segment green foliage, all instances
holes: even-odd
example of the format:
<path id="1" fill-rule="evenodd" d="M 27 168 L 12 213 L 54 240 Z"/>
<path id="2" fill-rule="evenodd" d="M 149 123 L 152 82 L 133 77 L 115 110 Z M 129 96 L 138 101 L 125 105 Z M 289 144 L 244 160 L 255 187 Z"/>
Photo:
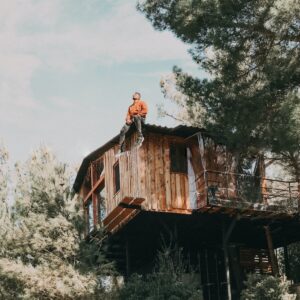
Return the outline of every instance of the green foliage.
<path id="1" fill-rule="evenodd" d="M 178 249 L 171 250 L 169 247 L 158 253 L 158 258 L 155 270 L 150 274 L 144 276 L 136 274 L 132 275 L 129 280 L 120 292 L 119 297 L 120 299 L 133 300 L 146 299 L 159 300 L 170 299 L 175 300 L 188 299 L 190 300 L 195 299 L 202 300 L 202 292 L 200 286 L 200 279 L 193 272 L 188 270 L 188 267 L 182 256 L 182 251 Z"/>
<path id="2" fill-rule="evenodd" d="M 279 278 L 268 275 L 254 274 L 249 274 L 247 279 L 245 283 L 245 288 L 241 294 L 241 300 L 272 300 L 295 299 L 295 295 L 288 295 L 288 283 Z"/>
<path id="3" fill-rule="evenodd" d="M 300 281 L 300 242 L 295 242 L 297 243 L 290 244 L 288 247 L 289 263 L 290 271 L 290 275 L 293 281 L 297 283 L 299 283 Z"/>
<path id="4" fill-rule="evenodd" d="M 5 241 L 5 237 L 10 233 L 10 227 L 9 216 L 8 201 L 10 176 L 10 172 L 8 164 L 8 159 L 9 157 L 7 149 L 0 142 L 0 256 L 3 250 Z"/>
<path id="5" fill-rule="evenodd" d="M 99 228 L 91 237 L 90 235 L 89 241 L 81 241 L 79 247 L 79 253 L 81 265 L 81 269 L 86 271 L 90 270 L 94 270 L 95 273 L 99 275 L 114 276 L 112 277 L 119 275 L 116 271 L 114 262 L 107 259 L 106 255 L 108 248 L 107 241 L 105 238 L 106 234 L 102 228 Z"/>
<path id="6" fill-rule="evenodd" d="M 1 235 L 0 252 L 0 261 L 1 295 L 6 299 L 12 299 L 14 295 L 19 299 L 92 299 L 96 297 L 104 297 L 108 295 L 100 279 L 104 268 L 113 270 L 113 266 L 105 261 L 105 256 L 102 252 L 101 243 L 93 241 L 86 243 L 83 234 L 83 213 L 76 197 L 72 194 L 70 179 L 72 174 L 67 165 L 60 163 L 47 148 L 42 147 L 33 153 L 29 159 L 23 164 L 17 164 L 15 169 L 16 179 L 14 194 L 13 218 L 5 220 L 10 224 L 9 233 Z M 88 263 L 86 258 L 93 255 L 93 259 Z M 99 232 L 97 237 L 101 240 L 103 234 Z M 8 298 L 7 295 L 13 295 Z"/>
<path id="7" fill-rule="evenodd" d="M 227 145 L 236 152 L 255 154 L 266 151 L 272 151 L 281 158 L 286 158 L 286 165 L 297 171 L 296 179 L 300 178 L 299 173 L 300 157 L 299 152 L 300 144 L 299 131 L 300 125 L 297 117 L 300 106 L 299 90 L 300 76 L 300 43 L 299 32 L 300 4 L 299 0 L 230 1 L 226 0 L 162 0 L 144 0 L 137 5 L 157 30 L 170 30 L 182 41 L 191 45 L 190 52 L 196 64 L 206 72 L 208 79 L 195 78 L 177 67 L 173 68 L 173 84 L 166 80 L 162 80 L 162 88 L 166 98 L 170 98 L 185 112 L 185 116 L 179 118 L 189 124 L 204 127 L 211 133 L 225 138 Z"/>
<path id="8" fill-rule="evenodd" d="M 14 299 L 18 300 L 23 298 L 24 300 L 23 294 L 24 296 L 24 287 L 25 289 L 23 282 L 16 277 L 18 276 L 13 276 L 9 275 L 3 270 L 0 267 L 0 283 L 1 281 L 0 288 L 0 299 L 10 300 Z"/>

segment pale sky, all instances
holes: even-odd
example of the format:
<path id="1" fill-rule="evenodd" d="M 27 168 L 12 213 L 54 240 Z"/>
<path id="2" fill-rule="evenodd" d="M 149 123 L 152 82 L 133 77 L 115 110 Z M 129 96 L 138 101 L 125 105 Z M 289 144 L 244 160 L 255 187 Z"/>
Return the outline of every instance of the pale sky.
<path id="1" fill-rule="evenodd" d="M 160 78 L 171 71 L 175 64 L 190 72 L 198 72 L 187 51 L 189 48 L 168 32 L 157 32 L 141 13 L 135 9 L 136 0 L 0 0 L 0 138 L 9 150 L 12 161 L 23 160 L 27 158 L 30 152 L 41 144 L 48 145 L 57 155 L 62 160 L 69 163 L 80 163 L 83 157 L 106 142 L 118 133 L 123 124 L 128 105 L 132 102 L 131 98 L 133 91 L 139 91 L 150 107 L 147 122 L 162 125 L 176 125 L 169 119 L 158 119 L 156 105 L 165 101 L 159 87 Z"/>

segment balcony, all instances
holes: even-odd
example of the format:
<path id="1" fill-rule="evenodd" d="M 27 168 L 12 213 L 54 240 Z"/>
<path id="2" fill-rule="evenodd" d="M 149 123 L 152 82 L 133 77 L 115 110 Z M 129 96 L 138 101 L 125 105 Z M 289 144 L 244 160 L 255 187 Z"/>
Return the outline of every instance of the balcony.
<path id="1" fill-rule="evenodd" d="M 246 212 L 250 215 L 256 215 L 258 211 L 266 214 L 264 215 L 285 214 L 292 215 L 298 213 L 299 209 L 298 207 L 299 203 L 298 183 L 296 182 L 269 179 L 243 174 L 228 173 L 216 171 L 205 171 L 196 179 L 197 193 L 197 208 L 201 211 L 218 211 L 226 209 L 229 211 L 233 210 Z"/>

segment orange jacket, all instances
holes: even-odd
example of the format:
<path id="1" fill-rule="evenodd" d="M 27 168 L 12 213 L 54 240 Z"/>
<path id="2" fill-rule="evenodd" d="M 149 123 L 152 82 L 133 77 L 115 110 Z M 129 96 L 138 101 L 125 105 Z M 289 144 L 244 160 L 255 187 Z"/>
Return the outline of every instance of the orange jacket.
<path id="1" fill-rule="evenodd" d="M 126 118 L 126 122 L 131 122 L 133 116 L 138 115 L 143 116 L 141 117 L 146 117 L 148 110 L 147 105 L 144 101 L 140 100 L 138 100 L 130 106 L 129 106 Z"/>

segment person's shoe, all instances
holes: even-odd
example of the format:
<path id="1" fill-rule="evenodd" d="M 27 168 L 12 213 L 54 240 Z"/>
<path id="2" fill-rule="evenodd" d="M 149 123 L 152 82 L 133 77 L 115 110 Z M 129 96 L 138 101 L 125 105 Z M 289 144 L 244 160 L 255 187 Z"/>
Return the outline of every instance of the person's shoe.
<path id="1" fill-rule="evenodd" d="M 143 138 L 142 136 L 138 138 L 136 144 L 138 146 L 142 145 L 142 144 L 144 140 L 144 136 Z"/>
<path id="2" fill-rule="evenodd" d="M 126 146 L 123 145 L 119 146 L 119 151 L 118 149 L 117 155 L 119 155 L 124 152 L 125 152 L 125 147 Z"/>

